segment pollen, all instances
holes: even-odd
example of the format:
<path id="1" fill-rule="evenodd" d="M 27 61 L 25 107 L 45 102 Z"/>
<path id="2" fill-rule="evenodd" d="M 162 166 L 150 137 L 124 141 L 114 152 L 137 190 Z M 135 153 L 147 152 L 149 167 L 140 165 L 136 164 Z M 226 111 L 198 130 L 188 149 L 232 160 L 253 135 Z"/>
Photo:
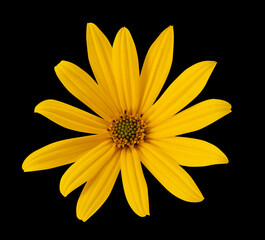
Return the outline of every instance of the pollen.
<path id="1" fill-rule="evenodd" d="M 146 124 L 144 122 L 142 118 L 142 113 L 140 116 L 139 114 L 133 115 L 128 114 L 127 111 L 124 111 L 124 114 L 120 115 L 121 116 L 117 118 L 112 121 L 111 125 L 108 129 L 111 138 L 118 148 L 131 147 L 133 147 L 138 144 L 144 141 Z"/>

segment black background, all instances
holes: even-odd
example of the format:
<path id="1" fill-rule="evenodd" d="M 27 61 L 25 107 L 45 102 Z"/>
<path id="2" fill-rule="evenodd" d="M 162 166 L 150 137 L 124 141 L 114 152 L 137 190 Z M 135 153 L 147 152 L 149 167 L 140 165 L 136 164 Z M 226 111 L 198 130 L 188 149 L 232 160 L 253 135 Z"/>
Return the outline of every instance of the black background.
<path id="1" fill-rule="evenodd" d="M 165 23 L 158 23 L 162 18 L 147 22 L 134 19 L 134 23 L 118 18 L 120 23 L 109 23 L 117 19 L 106 18 L 102 15 L 95 16 L 93 11 L 71 14 L 61 11 L 48 11 L 39 15 L 35 13 L 24 16 L 13 27 L 11 44 L 17 57 L 9 71 L 14 78 L 10 87 L 16 103 L 7 109 L 12 117 L 8 124 L 12 125 L 9 143 L 9 161 L 12 171 L 8 181 L 6 202 L 8 222 L 22 228 L 25 235 L 36 233 L 47 234 L 78 234 L 89 237 L 96 232 L 99 237 L 106 235 L 111 236 L 152 236 L 158 234 L 177 236 L 182 233 L 186 236 L 227 235 L 232 231 L 237 232 L 238 223 L 246 218 L 246 211 L 242 211 L 241 198 L 241 180 L 238 176 L 241 163 L 235 152 L 235 129 L 233 123 L 234 114 L 237 112 L 234 86 L 238 81 L 234 63 L 238 53 L 237 39 L 241 32 L 240 22 L 238 18 L 232 18 L 229 11 L 216 14 L 216 9 L 212 9 L 211 14 L 182 14 Z M 170 25 L 174 25 L 175 37 L 174 58 L 171 70 L 165 87 L 169 85 L 180 73 L 190 66 L 200 61 L 213 60 L 219 62 L 204 90 L 189 106 L 211 98 L 222 99 L 232 103 L 233 113 L 202 130 L 185 135 L 208 141 L 219 147 L 228 157 L 231 162 L 227 165 L 220 165 L 201 168 L 185 168 L 197 184 L 206 199 L 201 203 L 187 203 L 173 196 L 144 168 L 144 172 L 148 186 L 151 217 L 139 218 L 130 208 L 126 201 L 123 190 L 120 175 L 108 200 L 86 223 L 79 221 L 75 214 L 76 203 L 81 192 L 81 186 L 66 198 L 59 193 L 59 181 L 68 166 L 38 172 L 24 173 L 21 166 L 25 158 L 32 152 L 52 142 L 83 135 L 76 132 L 65 129 L 34 113 L 34 107 L 40 102 L 46 99 L 56 99 L 88 111 L 90 111 L 66 90 L 57 78 L 53 69 L 62 60 L 73 62 L 93 76 L 87 57 L 86 44 L 86 26 L 87 22 L 94 22 L 104 33 L 112 43 L 118 30 L 124 26 L 129 29 L 135 41 L 141 67 L 148 49 L 161 32 Z"/>

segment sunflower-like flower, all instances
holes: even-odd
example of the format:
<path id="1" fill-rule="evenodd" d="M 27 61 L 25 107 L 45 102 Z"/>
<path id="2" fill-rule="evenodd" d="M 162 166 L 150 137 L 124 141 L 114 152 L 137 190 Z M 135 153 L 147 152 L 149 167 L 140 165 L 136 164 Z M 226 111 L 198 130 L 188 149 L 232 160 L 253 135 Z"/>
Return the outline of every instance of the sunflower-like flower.
<path id="1" fill-rule="evenodd" d="M 215 146 L 205 141 L 180 136 L 203 128 L 216 121 L 231 112 L 231 105 L 225 101 L 215 99 L 207 100 L 185 110 L 180 111 L 186 106 L 202 91 L 216 65 L 215 61 L 206 61 L 195 64 L 186 70 L 174 81 L 157 101 L 156 100 L 168 76 L 173 61 L 174 31 L 172 25 L 164 30 L 149 49 L 140 74 L 137 51 L 132 37 L 128 29 L 123 28 L 117 33 L 113 46 L 96 25 L 89 23 L 87 27 L 87 44 L 89 61 L 95 77 L 96 81 L 81 69 L 72 63 L 63 60 L 55 69 L 56 74 L 66 89 L 98 115 L 94 115 L 64 103 L 54 100 L 45 100 L 35 107 L 35 111 L 62 126 L 75 131 L 90 134 L 86 136 L 56 142 L 37 150 L 27 157 L 22 167 L 25 172 L 44 170 L 73 163 L 61 178 L 60 189 L 63 196 L 67 196 L 71 192 L 85 183 L 76 207 L 77 217 L 81 220 L 86 221 L 101 207 L 110 194 L 120 171 L 124 190 L 127 201 L 134 212 L 141 217 L 149 215 L 149 207 L 148 190 L 141 163 L 145 166 L 164 187 L 175 196 L 185 201 L 192 202 L 201 202 L 204 198 L 196 184 L 181 166 L 197 167 L 228 163 L 228 159 L 222 151 Z"/>

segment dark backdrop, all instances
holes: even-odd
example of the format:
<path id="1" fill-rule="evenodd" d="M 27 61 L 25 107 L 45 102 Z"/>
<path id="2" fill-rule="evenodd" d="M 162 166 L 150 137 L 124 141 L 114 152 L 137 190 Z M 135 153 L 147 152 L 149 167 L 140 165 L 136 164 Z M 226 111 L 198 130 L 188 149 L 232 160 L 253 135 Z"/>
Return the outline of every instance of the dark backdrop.
<path id="1" fill-rule="evenodd" d="M 9 74 L 14 77 L 12 84 L 12 93 L 17 102 L 9 110 L 14 116 L 11 123 L 13 132 L 9 141 L 11 146 L 9 162 L 12 168 L 12 175 L 9 179 L 8 196 L 6 205 L 9 210 L 8 221 L 22 228 L 24 234 L 29 235 L 33 233 L 49 234 L 81 234 L 89 238 L 96 233 L 100 236 L 127 236 L 136 235 L 150 236 L 154 234 L 170 234 L 177 237 L 182 234 L 186 236 L 226 235 L 230 233 L 231 229 L 236 230 L 237 221 L 245 217 L 239 206 L 240 199 L 240 181 L 238 177 L 240 161 L 235 153 L 234 125 L 233 120 L 236 109 L 234 85 L 239 81 L 236 76 L 234 65 L 237 54 L 237 37 L 241 32 L 236 18 L 226 19 L 225 14 L 197 15 L 193 19 L 191 14 L 184 14 L 165 23 L 157 23 L 162 17 L 156 21 L 135 21 L 131 23 L 121 19 L 115 23 L 110 22 L 118 19 L 104 19 L 104 14 L 95 18 L 91 10 L 84 14 L 70 14 L 62 12 L 46 12 L 40 15 L 32 14 L 13 25 L 13 47 L 16 51 L 16 57 Z M 203 130 L 185 135 L 208 141 L 219 147 L 228 157 L 231 162 L 227 165 L 220 165 L 201 168 L 185 168 L 200 188 L 205 198 L 204 202 L 195 204 L 182 201 L 172 195 L 144 168 L 144 172 L 148 186 L 151 217 L 139 218 L 130 208 L 125 198 L 120 175 L 109 198 L 99 211 L 85 223 L 78 220 L 75 214 L 75 207 L 82 188 L 78 188 L 65 199 L 59 192 L 59 180 L 69 166 L 32 173 L 23 173 L 21 166 L 25 158 L 32 152 L 52 142 L 83 135 L 76 132 L 64 129 L 43 117 L 33 113 L 35 105 L 46 99 L 56 99 L 88 111 L 88 109 L 65 89 L 57 78 L 53 69 L 62 59 L 75 63 L 93 76 L 87 57 L 86 44 L 86 22 L 94 22 L 112 42 L 118 30 L 124 26 L 129 29 L 135 41 L 141 66 L 150 46 L 159 34 L 170 25 L 174 26 L 175 36 L 174 61 L 165 88 L 183 71 L 190 66 L 200 61 L 213 60 L 219 62 L 205 89 L 189 106 L 204 100 L 214 98 L 226 100 L 233 105 L 233 113 L 227 116 Z"/>

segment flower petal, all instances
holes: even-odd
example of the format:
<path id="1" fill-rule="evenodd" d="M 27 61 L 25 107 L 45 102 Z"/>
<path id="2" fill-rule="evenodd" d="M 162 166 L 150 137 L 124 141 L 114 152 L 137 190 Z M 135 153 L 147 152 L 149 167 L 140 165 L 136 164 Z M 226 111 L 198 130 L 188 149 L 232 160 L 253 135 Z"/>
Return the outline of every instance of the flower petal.
<path id="1" fill-rule="evenodd" d="M 89 61 L 94 74 L 96 79 L 108 95 L 114 102 L 120 112 L 122 111 L 119 101 L 117 90 L 113 74 L 112 67 L 112 47 L 110 43 L 106 37 L 95 24 L 91 23 L 87 23 L 87 46 Z"/>
<path id="2" fill-rule="evenodd" d="M 66 88 L 71 93 L 90 108 L 95 112 L 106 120 L 111 120 L 115 115 L 115 110 L 111 106 L 111 101 L 108 101 L 108 98 L 102 90 L 90 76 L 84 71 L 78 67 L 74 64 L 66 61 L 63 61 L 55 67 L 55 71 L 58 77 L 62 83 Z"/>
<path id="3" fill-rule="evenodd" d="M 108 163 L 103 168 L 98 174 L 87 182 L 79 198 L 76 209 L 77 217 L 81 220 L 85 222 L 102 206 L 109 196 L 112 190 L 119 173 L 120 169 L 119 156 L 120 158 L 120 151 L 118 151 Z"/>
<path id="4" fill-rule="evenodd" d="M 84 155 L 67 170 L 61 179 L 60 186 L 60 190 L 63 196 L 67 196 L 71 192 L 87 181 L 94 177 L 103 167 L 113 156 L 115 151 L 115 148 L 110 140 L 107 140 L 100 144 L 96 147 L 92 149 Z"/>
<path id="5" fill-rule="evenodd" d="M 157 137 L 161 138 L 164 137 L 169 137 L 183 134 L 199 130 L 213 123 L 231 112 L 231 105 L 227 102 L 222 100 L 213 99 L 207 100 L 193 106 L 179 113 L 162 123 L 152 128 L 152 123 L 149 124 L 150 129 L 150 133 L 148 136 L 151 138 Z"/>
<path id="6" fill-rule="evenodd" d="M 121 173 L 124 191 L 128 202 L 134 212 L 141 217 L 145 217 L 146 215 L 150 215 L 149 212 L 148 191 L 147 186 L 142 170 L 141 164 L 136 149 L 123 149 L 121 153 Z"/>
<path id="7" fill-rule="evenodd" d="M 180 75 L 168 88 L 165 92 L 160 98 L 144 115 L 148 118 L 147 122 L 153 122 L 153 124 L 158 124 L 169 118 L 177 113 L 198 96 L 205 86 L 209 78 L 217 63 L 212 61 L 204 61 L 196 64 L 189 68 Z"/>
<path id="8" fill-rule="evenodd" d="M 137 51 L 132 37 L 128 29 L 122 28 L 118 33 L 115 39 L 113 47 L 113 71 L 115 78 L 117 88 L 119 95 L 119 97 L 123 110 L 127 110 L 129 113 L 133 112 L 135 113 L 138 107 L 139 99 L 139 65 Z"/>
<path id="9" fill-rule="evenodd" d="M 91 135 L 93 136 L 88 136 L 70 139 L 59 141 L 48 145 L 32 153 L 27 157 L 23 163 L 22 167 L 25 172 L 44 170 L 61 166 L 72 163 L 79 159 L 83 155 L 91 149 L 95 147 L 103 141 L 106 140 L 106 136 L 98 135 Z"/>
<path id="10" fill-rule="evenodd" d="M 150 48 L 148 52 L 142 68 L 140 80 L 141 88 L 141 97 L 140 95 L 141 102 L 141 106 L 138 112 L 146 112 L 147 109 L 149 109 L 156 99 L 162 88 L 168 76 L 170 69 L 172 65 L 173 56 L 174 40 L 174 32 L 173 25 L 164 30 L 161 34 L 156 40 Z"/>
<path id="11" fill-rule="evenodd" d="M 179 165 L 191 167 L 199 167 L 212 165 L 219 164 L 228 164 L 228 159 L 224 153 L 218 148 L 212 144 L 202 140 L 182 137 L 170 137 L 172 138 L 154 139 L 147 140 L 152 144 L 153 144 L 167 154 L 173 158 Z"/>
<path id="12" fill-rule="evenodd" d="M 93 133 L 97 134 L 101 133 L 105 133 L 108 126 L 108 123 L 104 120 L 94 115 L 79 109 L 67 104 L 54 100 L 46 100 L 37 105 L 34 112 L 41 114 L 49 119 L 62 126 L 69 129 L 76 131 L 88 133 Z"/>
<path id="13" fill-rule="evenodd" d="M 169 156 L 158 150 L 158 148 L 151 144 L 145 143 L 141 146 L 139 146 L 139 151 L 141 155 L 141 161 L 145 166 L 157 179 L 165 188 L 175 196 L 185 201 L 192 202 L 199 202 L 204 199 L 200 191 L 190 176 Z"/>

